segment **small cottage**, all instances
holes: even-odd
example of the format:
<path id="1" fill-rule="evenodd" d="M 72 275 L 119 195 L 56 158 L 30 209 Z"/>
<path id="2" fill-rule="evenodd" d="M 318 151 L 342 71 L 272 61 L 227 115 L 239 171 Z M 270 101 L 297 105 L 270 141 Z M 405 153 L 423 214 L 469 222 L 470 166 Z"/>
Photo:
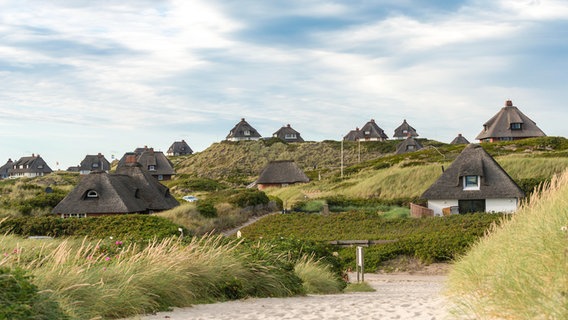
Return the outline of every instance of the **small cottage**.
<path id="1" fill-rule="evenodd" d="M 485 212 L 515 212 L 521 199 L 526 195 L 513 180 L 493 158 L 479 144 L 469 144 L 454 161 L 430 187 L 423 193 L 421 197 L 428 200 L 428 207 L 437 215 L 456 213 Z"/>
<path id="2" fill-rule="evenodd" d="M 110 169 L 110 163 L 100 152 L 96 155 L 86 155 L 84 159 L 81 162 L 79 166 L 79 173 L 84 175 L 88 174 L 92 171 L 96 171 L 99 170 L 104 171 L 108 173 Z"/>
<path id="3" fill-rule="evenodd" d="M 146 171 L 142 169 L 141 165 L 135 162 L 135 155 L 130 155 L 125 164 L 112 175 L 103 171 L 93 171 L 89 174 L 83 176 L 75 188 L 53 209 L 52 213 L 59 215 L 63 218 L 76 217 L 86 217 L 119 214 L 144 214 L 167 210 L 179 205 L 178 201 L 169 193 L 169 189 L 160 183 Z"/>
<path id="4" fill-rule="evenodd" d="M 236 124 L 234 128 L 230 130 L 229 134 L 226 136 L 226 140 L 231 141 L 256 140 L 260 140 L 261 136 L 252 126 L 245 121 L 245 118 L 241 118 L 240 122 Z"/>
<path id="5" fill-rule="evenodd" d="M 358 127 L 354 130 L 352 130 L 346 134 L 343 138 L 344 141 L 361 141 L 359 140 L 363 139 L 363 135 L 360 129 Z"/>
<path id="6" fill-rule="evenodd" d="M 8 169 L 8 175 L 10 178 L 31 177 L 43 176 L 53 172 L 51 168 L 47 164 L 39 155 L 32 154 L 32 156 L 28 157 L 22 157 L 17 161 L 12 163 L 11 168 Z"/>
<path id="7" fill-rule="evenodd" d="M 450 144 L 469 144 L 469 141 L 464 137 L 463 137 L 461 133 L 453 139 Z"/>
<path id="8" fill-rule="evenodd" d="M 407 123 L 406 119 L 404 119 L 402 124 L 398 127 L 395 129 L 393 137 L 400 140 L 405 139 L 409 136 L 413 137 L 417 137 L 419 136 L 415 129 Z"/>
<path id="9" fill-rule="evenodd" d="M 185 141 L 186 140 L 183 140 L 179 141 L 175 141 L 169 148 L 166 152 L 167 156 L 175 156 L 190 155 L 194 152 L 193 151 Z"/>
<path id="10" fill-rule="evenodd" d="M 273 132 L 273 137 L 278 138 L 286 142 L 304 142 L 304 140 L 301 136 L 299 132 L 291 128 L 290 124 L 286 124 L 288 125 L 284 126 L 274 133 Z"/>
<path id="11" fill-rule="evenodd" d="M 306 183 L 310 181 L 303 171 L 299 168 L 293 160 L 280 160 L 278 161 L 272 161 L 264 168 L 256 181 L 256 184 L 259 190 L 262 190 L 269 187 L 281 187 L 299 183 Z"/>
<path id="12" fill-rule="evenodd" d="M 383 129 L 378 126 L 374 119 L 372 119 L 364 125 L 361 129 L 360 131 L 362 135 L 362 137 L 358 140 L 363 141 L 384 141 L 388 139 L 388 136 L 385 134 Z"/>
<path id="13" fill-rule="evenodd" d="M 511 100 L 507 100 L 504 107 L 494 116 L 483 125 L 483 129 L 476 138 L 481 142 L 509 141 L 534 137 L 541 137 L 546 135 L 541 129 L 536 126 L 536 123 L 529 118 L 524 114 L 515 106 L 513 104 Z"/>
<path id="14" fill-rule="evenodd" d="M 396 154 L 402 154 L 410 152 L 413 152 L 422 149 L 423 147 L 418 141 L 411 136 L 408 136 L 405 140 L 398 144 L 397 148 L 396 149 Z"/>

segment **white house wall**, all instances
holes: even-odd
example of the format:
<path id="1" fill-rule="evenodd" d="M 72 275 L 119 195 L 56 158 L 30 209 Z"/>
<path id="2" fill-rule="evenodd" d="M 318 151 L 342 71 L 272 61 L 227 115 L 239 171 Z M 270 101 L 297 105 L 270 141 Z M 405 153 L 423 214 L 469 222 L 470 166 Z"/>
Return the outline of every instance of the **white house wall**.
<path id="1" fill-rule="evenodd" d="M 518 201 L 516 198 L 511 198 L 509 199 L 487 199 L 486 202 L 486 211 L 489 212 L 509 212 L 509 213 L 517 211 Z"/>
<path id="2" fill-rule="evenodd" d="M 454 206 L 458 206 L 458 200 L 428 200 L 428 208 L 433 210 L 435 216 L 442 216 L 443 214 L 442 209 L 445 208 Z"/>

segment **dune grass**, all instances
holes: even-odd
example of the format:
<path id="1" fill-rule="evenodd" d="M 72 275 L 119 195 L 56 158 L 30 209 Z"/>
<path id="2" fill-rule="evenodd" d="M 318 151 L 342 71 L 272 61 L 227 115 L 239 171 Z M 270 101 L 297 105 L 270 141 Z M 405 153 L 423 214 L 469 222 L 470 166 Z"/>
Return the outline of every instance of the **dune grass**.
<path id="1" fill-rule="evenodd" d="M 305 255 L 296 262 L 294 270 L 301 280 L 303 287 L 306 293 L 313 294 L 333 294 L 340 293 L 344 287 L 344 282 L 340 279 L 330 270 L 329 266 L 316 259 L 313 255 Z"/>
<path id="2" fill-rule="evenodd" d="M 193 238 L 188 244 L 173 238 L 151 242 L 142 248 L 134 244 L 124 247 L 121 242 L 112 240 L 93 242 L 69 239 L 61 240 L 35 240 L 6 235 L 0 238 L 0 267 L 21 268 L 33 275 L 33 282 L 43 294 L 58 302 L 62 309 L 73 319 L 90 319 L 95 318 L 112 319 L 177 307 L 189 306 L 196 303 L 216 301 L 253 296 L 288 296 L 303 293 L 300 280 L 293 272 L 293 266 L 287 269 L 284 255 L 271 253 L 269 247 L 242 248 L 237 241 L 227 241 L 220 237 Z"/>
<path id="3" fill-rule="evenodd" d="M 462 312 L 481 319 L 568 319 L 568 313 L 568 198 L 568 170 L 557 177 L 541 192 L 537 192 L 513 217 L 509 222 L 503 223 L 475 245 L 468 254 L 457 261 L 449 275 L 448 295 L 458 305 L 457 312 Z"/>

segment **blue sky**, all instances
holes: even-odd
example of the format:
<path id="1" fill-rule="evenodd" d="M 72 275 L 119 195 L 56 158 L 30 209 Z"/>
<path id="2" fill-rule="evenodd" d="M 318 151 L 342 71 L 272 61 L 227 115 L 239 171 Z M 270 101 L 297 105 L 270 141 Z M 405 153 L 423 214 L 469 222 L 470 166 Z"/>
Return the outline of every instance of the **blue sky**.
<path id="1" fill-rule="evenodd" d="M 349 131 L 373 118 L 390 137 L 405 118 L 423 137 L 449 143 L 459 132 L 473 142 L 485 122 L 510 99 L 549 136 L 568 136 L 566 105 L 568 98 L 568 2 L 550 0 L 484 0 L 462 1 L 361 0 L 339 1 L 299 0 L 275 1 L 157 0 L 115 1 L 60 0 L 52 1 L 0 0 L 0 162 L 39 153 L 53 169 L 65 169 L 80 162 L 86 154 L 104 153 L 109 159 L 145 145 L 164 151 L 175 141 L 185 139 L 195 151 L 202 151 L 215 142 L 223 140 L 231 128 L 243 117 L 265 137 L 289 123 L 308 141 L 339 140 Z"/>

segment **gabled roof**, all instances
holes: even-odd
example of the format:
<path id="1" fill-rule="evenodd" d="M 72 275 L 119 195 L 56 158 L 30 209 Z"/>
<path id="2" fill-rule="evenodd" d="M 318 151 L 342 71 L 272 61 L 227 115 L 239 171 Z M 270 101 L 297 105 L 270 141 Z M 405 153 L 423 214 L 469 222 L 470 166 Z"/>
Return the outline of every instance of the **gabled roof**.
<path id="1" fill-rule="evenodd" d="M 98 170 L 109 171 L 110 169 L 110 162 L 100 153 L 96 154 L 98 155 L 86 155 L 84 159 L 81 162 L 79 166 L 79 170 L 82 171 L 89 171 Z"/>
<path id="2" fill-rule="evenodd" d="M 456 199 L 468 200 L 498 198 L 521 198 L 525 196 L 524 193 L 513 180 L 493 158 L 478 144 L 469 144 L 446 170 L 442 174 L 437 181 L 424 192 L 421 197 L 429 200 Z M 465 176 L 477 176 L 481 177 L 479 190 L 464 190 L 463 180 Z"/>
<path id="3" fill-rule="evenodd" d="M 232 129 L 230 131 L 226 138 L 227 140 L 236 139 L 256 139 L 261 137 L 261 135 L 250 125 L 245 121 L 245 118 L 241 118 L 241 121 L 235 125 L 236 126 Z"/>
<path id="4" fill-rule="evenodd" d="M 291 128 L 290 124 L 286 124 L 288 125 L 281 127 L 277 132 L 273 133 L 273 137 L 275 137 L 285 141 L 292 142 L 304 142 L 304 140 L 301 136 L 299 132 Z"/>
<path id="5" fill-rule="evenodd" d="M 493 139 L 509 138 L 514 139 L 534 137 L 547 136 L 541 129 L 536 126 L 536 123 L 529 118 L 524 114 L 515 106 L 514 107 L 511 100 L 507 100 L 504 106 L 500 111 L 484 124 L 484 128 L 475 139 L 481 140 L 495 138 Z M 513 129 L 512 124 L 520 124 L 517 130 Z"/>
<path id="6" fill-rule="evenodd" d="M 124 213 L 145 213 L 151 211 L 160 211 L 170 209 L 180 204 L 170 194 L 168 189 L 141 168 L 139 164 L 128 164 L 113 174 L 109 174 L 103 171 L 93 171 L 82 178 L 74 189 L 51 211 L 56 214 L 89 213 L 115 214 Z M 95 192 L 96 197 L 88 197 L 89 192 Z"/>
<path id="7" fill-rule="evenodd" d="M 396 138 L 401 138 L 403 139 L 409 136 L 415 137 L 419 136 L 415 129 L 407 123 L 406 119 L 404 119 L 402 124 L 398 127 L 395 129 L 393 137 Z"/>
<path id="8" fill-rule="evenodd" d="M 22 157 L 17 161 L 13 163 L 11 168 L 8 171 L 9 174 L 24 173 L 43 173 L 45 174 L 53 172 L 51 168 L 47 164 L 39 155 L 32 154 L 32 156 L 28 157 Z"/>
<path id="9" fill-rule="evenodd" d="M 417 140 L 410 136 L 409 136 L 397 146 L 396 153 L 397 154 L 401 154 L 409 152 L 413 152 L 422 149 L 423 147 Z"/>
<path id="10" fill-rule="evenodd" d="M 309 182 L 309 178 L 305 174 L 296 164 L 293 160 L 281 160 L 277 161 L 272 161 L 264 168 L 256 182 L 258 184 L 290 184 L 302 182 Z"/>
<path id="11" fill-rule="evenodd" d="M 388 137 L 384 132 L 384 130 L 379 127 L 376 123 L 374 119 L 372 119 L 364 125 L 360 130 L 360 131 L 362 135 L 362 139 L 377 139 L 384 140 L 388 139 Z"/>
<path id="12" fill-rule="evenodd" d="M 363 136 L 363 135 L 360 129 L 358 127 L 354 130 L 351 130 L 348 134 L 343 137 L 343 140 L 346 141 L 356 141 L 362 138 Z"/>
<path id="13" fill-rule="evenodd" d="M 469 141 L 464 137 L 463 137 L 461 133 L 456 137 L 454 138 L 450 144 L 469 144 Z"/>
<path id="14" fill-rule="evenodd" d="M 167 151 L 168 156 L 169 155 L 189 155 L 193 153 L 193 151 L 190 147 L 185 141 L 186 140 L 182 140 L 180 141 L 176 141 L 171 145 Z"/>

